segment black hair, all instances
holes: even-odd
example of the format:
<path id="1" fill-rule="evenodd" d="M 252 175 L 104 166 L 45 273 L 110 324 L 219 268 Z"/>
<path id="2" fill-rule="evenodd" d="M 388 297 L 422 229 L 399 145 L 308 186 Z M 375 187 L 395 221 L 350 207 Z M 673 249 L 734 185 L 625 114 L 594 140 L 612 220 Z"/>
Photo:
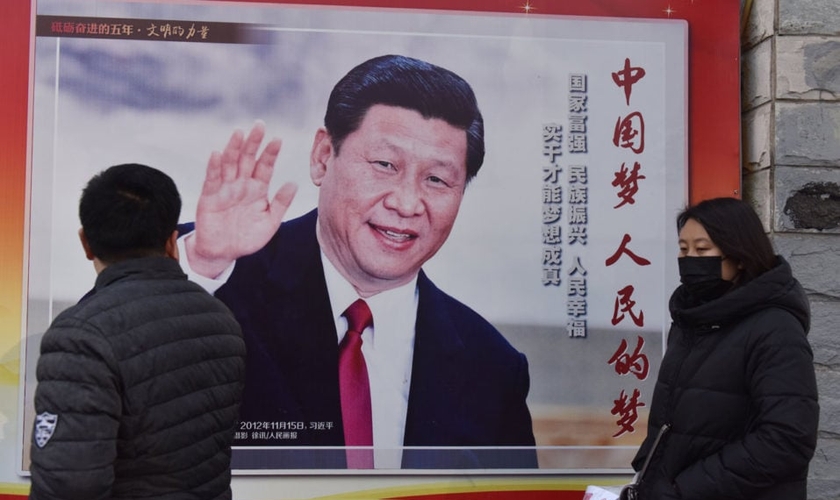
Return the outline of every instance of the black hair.
<path id="1" fill-rule="evenodd" d="M 748 203 L 734 198 L 717 198 L 706 200 L 686 209 L 678 215 L 676 220 L 678 232 L 690 218 L 701 224 L 713 242 L 721 251 L 723 255 L 741 267 L 743 273 L 738 282 L 744 283 L 757 277 L 776 266 L 777 259 L 769 238 L 765 232 L 758 216 Z"/>
<path id="2" fill-rule="evenodd" d="M 173 180 L 166 174 L 154 168 L 138 164 L 122 164 L 108 168 L 92 178 L 82 192 L 79 208 L 79 215 L 83 231 L 92 253 L 103 262 L 110 263 L 131 258 L 165 254 L 167 241 L 176 228 L 181 208 L 181 199 Z"/>
<path id="3" fill-rule="evenodd" d="M 331 92 L 325 117 L 325 127 L 331 138 L 333 148 L 338 153 L 345 138 L 359 127 L 368 109 L 377 104 L 389 105 L 417 111 L 426 119 L 435 118 L 442 119 L 452 126 L 465 131 L 467 136 L 467 182 L 475 176 L 482 165 L 485 153 L 483 120 L 473 90 L 465 80 L 451 71 L 420 60 L 398 55 L 384 55 L 365 61 L 348 72 L 335 86 Z"/>

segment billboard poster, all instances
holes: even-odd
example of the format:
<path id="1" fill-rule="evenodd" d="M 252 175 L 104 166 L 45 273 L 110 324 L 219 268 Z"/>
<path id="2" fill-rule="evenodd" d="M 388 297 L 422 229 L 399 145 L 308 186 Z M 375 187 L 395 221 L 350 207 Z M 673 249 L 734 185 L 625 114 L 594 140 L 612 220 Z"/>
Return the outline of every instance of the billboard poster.
<path id="1" fill-rule="evenodd" d="M 26 478 L 34 412 L 32 404 L 40 337 L 55 317 L 89 291 L 96 274 L 78 244 L 77 198 L 88 179 L 113 164 L 141 163 L 163 170 L 175 180 L 183 198 L 181 263 L 190 277 L 226 302 L 243 323 L 249 346 L 249 381 L 233 451 L 234 491 L 249 492 L 255 476 L 307 477 L 326 474 L 339 478 L 328 494 L 360 487 L 355 479 L 376 477 L 390 486 L 410 475 L 432 481 L 465 474 L 526 480 L 625 473 L 644 435 L 648 408 L 668 326 L 667 300 L 677 283 L 675 215 L 694 197 L 732 189 L 730 183 L 691 185 L 694 132 L 690 107 L 691 23 L 677 16 L 650 18 L 486 12 L 450 9 L 228 2 L 110 2 L 42 0 L 33 5 L 23 281 L 14 471 Z M 442 68 L 463 80 L 474 93 L 483 122 L 484 161 L 470 182 L 451 180 L 438 159 L 428 188 L 415 178 L 379 198 L 372 182 L 347 177 L 339 189 L 327 189 L 319 176 L 330 97 L 345 76 L 366 71 L 374 63 Z M 402 295 L 370 298 L 375 320 L 367 335 L 373 417 L 372 447 L 346 448 L 335 390 L 334 344 L 347 322 L 330 305 L 345 294 L 341 261 L 318 240 L 307 260 L 291 261 L 331 212 L 350 220 L 364 201 L 411 220 L 434 219 L 430 191 L 451 188 L 457 194 L 447 207 L 453 225 L 438 235 L 438 246 L 418 260 L 423 269 Z M 204 273 L 194 250 L 208 201 L 208 165 L 248 134 L 257 154 L 280 143 L 273 171 L 261 177 L 267 200 L 290 183 L 298 187 L 280 226 L 278 253 L 262 244 L 219 272 Z M 434 105 L 416 102 L 373 107 L 342 145 L 349 152 L 377 111 L 399 134 L 379 140 L 372 176 L 405 175 L 428 150 L 428 119 L 414 112 Z M 465 337 L 466 321 L 431 305 L 456 307 L 473 322 L 488 325 L 522 362 L 507 364 L 485 337 Z M 420 236 L 416 226 L 366 222 L 390 248 L 406 248 Z M 318 261 L 317 285 L 285 291 L 292 273 Z M 295 325 L 293 334 L 278 328 L 279 317 L 315 315 L 327 326 Z M 372 463 L 361 470 L 347 465 L 356 451 L 370 451 Z M 389 265 L 376 248 L 364 247 L 374 265 Z M 231 240 L 243 238 L 243 227 L 230 227 Z M 326 309 L 311 305 L 326 298 Z"/>

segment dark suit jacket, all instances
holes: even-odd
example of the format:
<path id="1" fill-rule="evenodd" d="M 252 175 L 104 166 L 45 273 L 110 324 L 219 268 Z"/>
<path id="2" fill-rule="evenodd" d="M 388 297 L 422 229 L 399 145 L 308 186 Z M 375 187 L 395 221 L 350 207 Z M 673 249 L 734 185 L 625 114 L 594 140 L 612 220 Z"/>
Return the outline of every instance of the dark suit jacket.
<path id="1" fill-rule="evenodd" d="M 283 223 L 279 231 L 262 250 L 238 260 L 231 278 L 214 294 L 230 307 L 242 326 L 248 349 L 246 385 L 241 412 L 241 432 L 235 445 L 286 446 L 344 446 L 338 379 L 338 343 L 315 232 L 316 210 L 302 217 Z M 530 386 L 526 357 L 514 349 L 495 328 L 475 312 L 438 289 L 421 270 L 418 280 L 419 297 L 412 371 L 404 440 L 405 447 L 459 447 L 455 450 L 406 450 L 403 455 L 403 468 L 462 468 L 537 467 L 533 433 L 526 397 Z M 343 450 L 315 450 L 305 453 L 297 449 L 284 460 L 276 450 L 267 455 L 255 454 L 258 463 L 234 463 L 237 468 L 265 468 L 265 459 L 279 462 L 268 468 L 345 468 Z M 523 450 L 481 448 L 523 446 Z"/>

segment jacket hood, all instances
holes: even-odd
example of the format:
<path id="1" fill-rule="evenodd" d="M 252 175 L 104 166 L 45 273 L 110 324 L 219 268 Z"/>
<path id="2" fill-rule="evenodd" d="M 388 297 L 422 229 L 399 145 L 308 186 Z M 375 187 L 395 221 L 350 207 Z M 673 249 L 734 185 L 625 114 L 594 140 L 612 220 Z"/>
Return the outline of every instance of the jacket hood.
<path id="1" fill-rule="evenodd" d="M 809 330 L 810 322 L 810 309 L 807 297 L 800 283 L 793 277 L 790 266 L 783 257 L 777 255 L 777 265 L 757 278 L 743 285 L 734 288 L 715 300 L 696 306 L 686 306 L 684 286 L 678 287 L 671 296 L 669 307 L 673 321 L 682 328 L 700 331 L 710 331 L 735 322 L 758 311 L 774 307 L 787 310 L 801 323 L 806 334 Z"/>

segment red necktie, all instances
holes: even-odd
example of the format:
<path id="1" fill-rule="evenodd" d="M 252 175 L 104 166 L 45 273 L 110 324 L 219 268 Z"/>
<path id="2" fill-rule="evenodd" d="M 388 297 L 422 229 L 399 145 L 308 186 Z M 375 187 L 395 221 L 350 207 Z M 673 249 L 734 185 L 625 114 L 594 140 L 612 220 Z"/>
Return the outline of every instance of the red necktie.
<path id="1" fill-rule="evenodd" d="M 361 350 L 362 342 L 362 332 L 373 323 L 371 311 L 368 306 L 362 299 L 358 299 L 342 314 L 348 320 L 348 330 L 339 347 L 339 374 L 341 405 L 345 444 L 349 447 L 362 446 L 371 447 L 373 443 L 370 388 L 366 364 Z M 359 450 L 347 449 L 347 465 L 349 469 L 360 469 L 373 468 L 373 456 L 372 449 Z"/>

